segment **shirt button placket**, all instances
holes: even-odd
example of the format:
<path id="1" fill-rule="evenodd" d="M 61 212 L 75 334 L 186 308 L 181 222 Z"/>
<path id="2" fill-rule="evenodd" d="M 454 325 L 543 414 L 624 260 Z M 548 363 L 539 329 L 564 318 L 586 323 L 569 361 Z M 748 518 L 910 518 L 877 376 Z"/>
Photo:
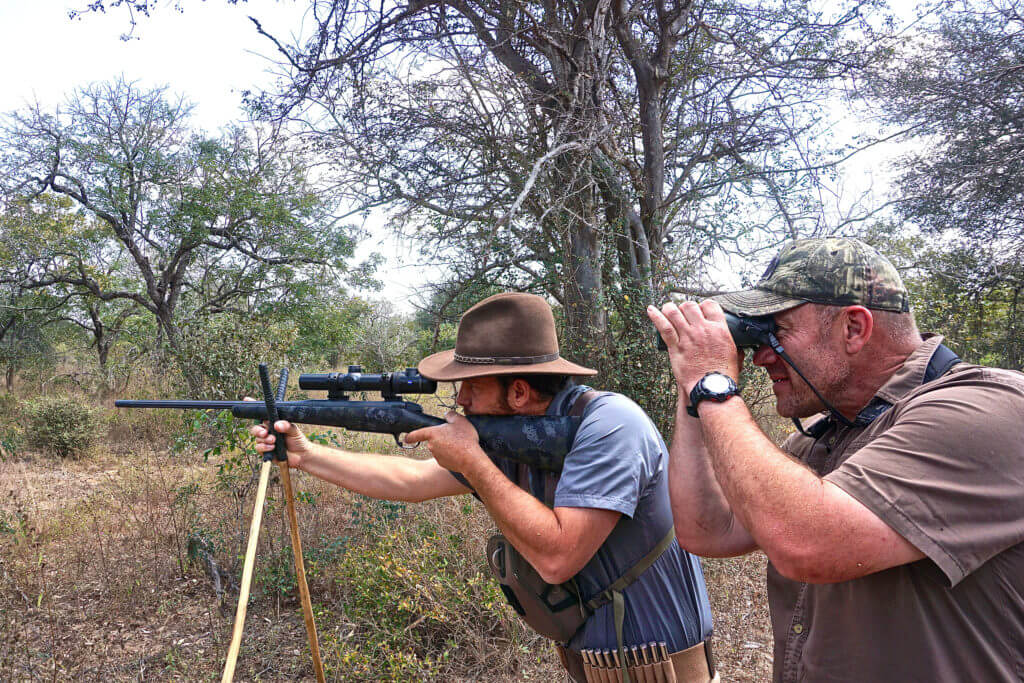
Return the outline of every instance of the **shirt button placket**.
<path id="1" fill-rule="evenodd" d="M 801 584 L 800 591 L 794 605 L 791 630 L 788 636 L 784 656 L 782 679 L 785 683 L 797 683 L 803 646 L 806 641 L 806 629 L 803 623 L 808 584 Z"/>

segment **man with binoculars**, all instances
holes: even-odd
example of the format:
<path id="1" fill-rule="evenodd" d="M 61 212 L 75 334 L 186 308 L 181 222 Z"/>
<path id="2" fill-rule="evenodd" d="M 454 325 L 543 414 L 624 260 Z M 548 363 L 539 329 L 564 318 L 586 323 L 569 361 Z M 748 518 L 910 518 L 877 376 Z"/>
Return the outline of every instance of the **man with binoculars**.
<path id="1" fill-rule="evenodd" d="M 1024 378 L 1018 373 L 963 363 L 933 335 L 919 335 L 899 273 L 885 257 L 857 239 L 795 240 L 784 247 L 754 288 L 702 301 L 647 309 L 668 348 L 679 397 L 669 476 L 676 533 L 682 547 L 703 556 L 734 556 L 760 549 L 768 556 L 768 596 L 774 636 L 774 681 L 1019 681 L 1024 679 Z M 768 371 L 780 416 L 793 418 L 799 429 L 779 448 L 760 430 L 736 388 L 743 357 L 729 331 L 749 333 L 753 363 Z"/>

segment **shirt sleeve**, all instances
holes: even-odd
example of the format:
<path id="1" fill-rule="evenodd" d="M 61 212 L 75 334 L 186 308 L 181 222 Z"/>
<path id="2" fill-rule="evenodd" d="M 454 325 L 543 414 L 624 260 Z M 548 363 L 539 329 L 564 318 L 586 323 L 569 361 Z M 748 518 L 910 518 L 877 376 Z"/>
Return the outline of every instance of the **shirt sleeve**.
<path id="1" fill-rule="evenodd" d="M 932 391 L 924 392 L 891 409 L 896 412 L 892 426 L 859 450 L 825 478 L 849 493 L 936 563 L 953 586 L 998 553 L 1024 540 L 1024 382 L 1011 373 L 984 369 L 968 378 L 954 379 Z"/>
<path id="2" fill-rule="evenodd" d="M 614 510 L 632 518 L 641 495 L 652 473 L 652 460 L 660 461 L 660 451 L 657 445 L 660 439 L 653 425 L 640 408 L 626 397 L 614 394 L 595 398 L 587 408 L 556 489 L 554 503 L 557 507 L 581 507 Z"/>

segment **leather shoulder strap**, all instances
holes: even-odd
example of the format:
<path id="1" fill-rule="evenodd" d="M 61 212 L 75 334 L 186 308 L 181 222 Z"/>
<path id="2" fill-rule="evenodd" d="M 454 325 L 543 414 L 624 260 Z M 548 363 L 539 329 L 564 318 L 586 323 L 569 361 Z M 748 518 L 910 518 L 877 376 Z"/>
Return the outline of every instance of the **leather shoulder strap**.
<path id="1" fill-rule="evenodd" d="M 567 416 L 576 417 L 581 417 L 591 401 L 598 397 L 610 393 L 591 389 L 584 392 L 576 398 Z"/>

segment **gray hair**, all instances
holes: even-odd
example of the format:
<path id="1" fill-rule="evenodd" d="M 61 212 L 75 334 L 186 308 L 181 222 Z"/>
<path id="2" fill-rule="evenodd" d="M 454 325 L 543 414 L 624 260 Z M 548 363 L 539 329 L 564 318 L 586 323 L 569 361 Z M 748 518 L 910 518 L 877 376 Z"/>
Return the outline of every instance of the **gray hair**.
<path id="1" fill-rule="evenodd" d="M 920 334 L 912 311 L 904 312 L 897 312 L 869 309 L 875 324 L 875 330 L 883 334 L 887 343 L 898 346 L 920 341 Z M 822 326 L 826 327 L 833 323 L 845 306 L 840 306 L 821 304 L 812 304 L 815 308 Z"/>

